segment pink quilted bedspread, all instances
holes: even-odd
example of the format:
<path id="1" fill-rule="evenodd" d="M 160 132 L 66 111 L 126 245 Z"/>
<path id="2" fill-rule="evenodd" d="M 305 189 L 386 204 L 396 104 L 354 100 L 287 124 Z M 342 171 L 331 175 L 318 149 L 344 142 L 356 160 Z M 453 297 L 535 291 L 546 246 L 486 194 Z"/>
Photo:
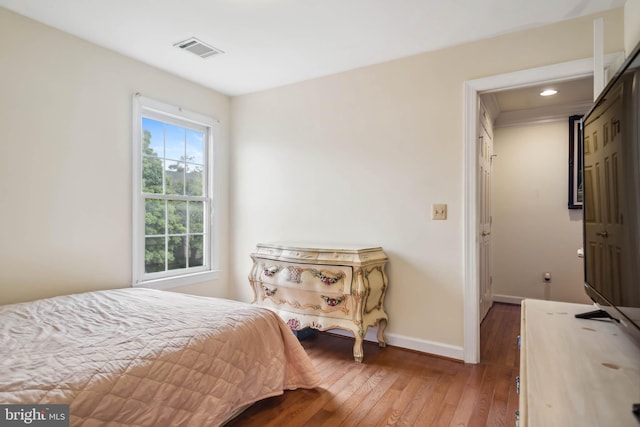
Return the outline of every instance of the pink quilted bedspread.
<path id="1" fill-rule="evenodd" d="M 261 399 L 280 394 L 286 389 L 313 388 L 321 383 L 315 369 L 301 346 L 283 321 L 271 311 L 239 302 L 138 288 L 103 291 L 57 297 L 26 303 L 0 306 L 0 403 L 31 404 L 70 403 L 71 426 L 217 426 L 238 408 Z"/>

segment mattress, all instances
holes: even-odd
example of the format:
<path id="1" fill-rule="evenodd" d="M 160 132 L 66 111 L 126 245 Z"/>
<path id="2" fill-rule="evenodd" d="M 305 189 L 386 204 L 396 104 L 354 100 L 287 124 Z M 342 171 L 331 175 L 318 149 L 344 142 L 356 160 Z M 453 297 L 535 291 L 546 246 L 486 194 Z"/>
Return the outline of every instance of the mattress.
<path id="1" fill-rule="evenodd" d="M 25 303 L 0 306 L 0 404 L 69 404 L 71 426 L 218 426 L 240 408 L 258 400 L 281 394 L 285 390 L 316 387 L 320 382 L 319 376 L 303 349 L 285 323 L 274 313 L 266 309 L 239 302 L 138 288 L 92 292 L 51 298 Z"/>

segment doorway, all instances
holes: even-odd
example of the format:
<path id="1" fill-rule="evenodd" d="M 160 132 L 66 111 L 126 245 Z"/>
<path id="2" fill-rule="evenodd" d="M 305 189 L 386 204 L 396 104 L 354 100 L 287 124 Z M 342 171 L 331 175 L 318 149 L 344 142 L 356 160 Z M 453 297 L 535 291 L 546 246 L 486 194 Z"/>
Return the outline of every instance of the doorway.
<path id="1" fill-rule="evenodd" d="M 464 91 L 465 95 L 464 114 L 465 126 L 464 130 L 465 196 L 465 229 L 464 233 L 465 243 L 464 280 L 464 362 L 469 363 L 479 363 L 480 354 L 480 235 L 482 231 L 480 225 L 480 206 L 478 168 L 479 150 L 476 142 L 478 133 L 479 117 L 479 93 L 504 90 L 544 83 L 576 79 L 593 75 L 593 60 L 585 59 L 483 78 L 465 82 Z M 605 56 L 605 68 L 612 68 L 623 59 L 623 54 L 614 54 Z"/>

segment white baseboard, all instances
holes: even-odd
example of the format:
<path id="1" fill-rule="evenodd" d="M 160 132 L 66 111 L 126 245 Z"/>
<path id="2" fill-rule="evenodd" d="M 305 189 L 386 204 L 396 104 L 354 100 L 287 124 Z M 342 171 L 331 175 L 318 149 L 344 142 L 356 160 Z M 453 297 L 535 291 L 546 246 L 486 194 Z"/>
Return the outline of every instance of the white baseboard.
<path id="1" fill-rule="evenodd" d="M 403 348 L 453 359 L 464 361 L 464 353 L 462 347 L 424 340 L 417 339 L 400 335 L 385 333 L 387 344 Z M 377 327 L 367 329 L 368 330 L 364 340 L 377 343 Z M 353 337 L 353 333 L 339 329 L 332 329 L 327 332 L 348 337 Z"/>
<path id="2" fill-rule="evenodd" d="M 504 303 L 520 305 L 522 300 L 525 298 L 521 297 L 513 296 L 507 295 L 493 295 L 493 302 Z"/>

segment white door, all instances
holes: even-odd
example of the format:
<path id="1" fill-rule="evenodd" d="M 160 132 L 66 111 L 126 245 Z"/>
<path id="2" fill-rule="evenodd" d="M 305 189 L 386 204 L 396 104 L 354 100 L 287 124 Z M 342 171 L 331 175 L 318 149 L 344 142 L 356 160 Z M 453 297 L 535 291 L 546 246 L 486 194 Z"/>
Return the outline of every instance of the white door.
<path id="1" fill-rule="evenodd" d="M 480 322 L 484 319 L 492 305 L 492 263 L 491 232 L 492 221 L 491 212 L 491 166 L 493 153 L 492 122 L 481 102 L 479 112 L 478 158 L 479 208 L 479 234 L 478 238 L 479 246 L 479 306 Z"/>

